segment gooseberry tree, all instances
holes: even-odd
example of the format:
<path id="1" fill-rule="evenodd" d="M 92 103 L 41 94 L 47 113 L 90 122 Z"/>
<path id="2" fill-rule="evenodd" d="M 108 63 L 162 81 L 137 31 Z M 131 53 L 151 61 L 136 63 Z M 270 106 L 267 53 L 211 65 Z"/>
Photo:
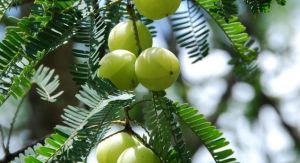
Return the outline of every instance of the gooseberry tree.
<path id="1" fill-rule="evenodd" d="M 66 107 L 62 116 L 64 124 L 55 126 L 54 133 L 41 143 L 18 152 L 18 156 L 12 158 L 6 146 L 6 156 L 4 161 L 35 163 L 46 162 L 86 162 L 92 149 L 97 148 L 99 161 L 107 158 L 120 163 L 144 162 L 143 158 L 147 158 L 153 162 L 178 162 L 187 163 L 191 162 L 191 154 L 184 140 L 183 125 L 191 129 L 207 149 L 216 162 L 238 162 L 232 155 L 233 151 L 226 146 L 230 143 L 223 137 L 221 132 L 193 107 L 169 99 L 164 90 L 176 82 L 180 72 L 180 66 L 177 57 L 169 50 L 158 47 L 152 47 L 152 37 L 156 37 L 157 31 L 151 22 L 169 16 L 172 28 L 179 46 L 186 49 L 194 65 L 209 54 L 209 44 L 208 35 L 210 31 L 208 27 L 207 18 L 211 19 L 221 30 L 227 38 L 234 52 L 231 63 L 237 75 L 244 77 L 256 72 L 255 61 L 257 54 L 257 49 L 253 45 L 253 41 L 247 33 L 246 29 L 237 16 L 238 12 L 235 0 L 96 0 L 35 0 L 31 7 L 30 14 L 20 19 L 12 19 L 15 24 L 6 28 L 5 36 L 0 45 L 0 104 L 4 103 L 10 96 L 17 98 L 24 99 L 33 84 L 37 84 L 37 91 L 43 100 L 55 102 L 63 92 L 58 90 L 59 80 L 52 69 L 42 66 L 35 68 L 52 51 L 70 41 L 81 46 L 74 46 L 72 53 L 74 60 L 71 71 L 74 81 L 81 87 L 77 95 L 80 105 Z M 263 12 L 269 9 L 271 1 L 244 0 L 253 12 Z M 0 18 L 13 5 L 21 5 L 24 1 L 0 1 Z M 139 82 L 149 89 L 148 94 L 141 98 L 133 90 Z M 142 122 L 132 119 L 130 112 L 135 109 L 144 110 Z M 123 127 L 118 133 L 109 133 L 110 128 L 115 125 Z M 143 134 L 135 132 L 134 127 L 143 127 Z M 185 10 L 176 11 L 181 3 L 186 6 Z M 284 0 L 276 0 L 281 4 L 285 4 Z M 119 141 L 125 139 L 126 143 Z M 112 143 L 106 144 L 110 139 Z"/>

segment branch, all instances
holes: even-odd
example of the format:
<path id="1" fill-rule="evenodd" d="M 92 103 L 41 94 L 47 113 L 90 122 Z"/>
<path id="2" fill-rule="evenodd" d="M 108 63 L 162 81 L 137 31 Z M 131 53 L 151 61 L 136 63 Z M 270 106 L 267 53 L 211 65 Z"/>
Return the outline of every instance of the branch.
<path id="1" fill-rule="evenodd" d="M 12 122 L 11 122 L 9 131 L 8 135 L 7 142 L 5 150 L 7 150 L 7 153 L 5 154 L 9 154 L 9 146 L 11 137 L 15 122 L 16 122 L 16 118 L 20 110 L 22 104 L 25 98 L 25 95 L 21 100 L 17 107 L 16 111 L 13 117 Z"/>
<path id="2" fill-rule="evenodd" d="M 5 141 L 4 138 L 4 132 L 2 127 L 0 124 L 0 143 L 5 155 L 8 154 L 5 152 L 7 152 L 4 141 Z"/>
<path id="3" fill-rule="evenodd" d="M 132 132 L 133 131 L 130 125 L 130 121 L 131 119 L 129 114 L 129 110 L 130 108 L 129 107 L 125 107 L 124 109 L 125 119 L 125 130 Z"/>
<path id="4" fill-rule="evenodd" d="M 0 163 L 7 163 L 13 160 L 17 157 L 22 153 L 24 153 L 26 149 L 31 148 L 32 148 L 37 144 L 39 143 L 43 144 L 44 143 L 44 139 L 50 137 L 50 135 L 47 135 L 35 141 L 32 141 L 31 143 L 17 151 L 13 153 L 8 153 L 10 154 L 5 155 L 4 159 L 0 160 Z"/>

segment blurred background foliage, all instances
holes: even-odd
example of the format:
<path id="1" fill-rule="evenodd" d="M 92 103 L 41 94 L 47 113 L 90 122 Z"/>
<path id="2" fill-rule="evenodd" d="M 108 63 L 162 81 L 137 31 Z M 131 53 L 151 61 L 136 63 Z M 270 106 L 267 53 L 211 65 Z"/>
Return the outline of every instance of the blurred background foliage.
<path id="1" fill-rule="evenodd" d="M 238 2 L 240 18 L 247 27 L 247 31 L 257 40 L 260 52 L 257 62 L 260 73 L 256 73 L 246 80 L 241 79 L 233 73 L 233 67 L 228 63 L 233 53 L 220 30 L 212 21 L 208 26 L 215 32 L 210 32 L 210 46 L 211 50 L 208 56 L 199 62 L 192 64 L 185 50 L 176 45 L 170 23 L 170 18 L 163 19 L 155 22 L 158 32 L 153 46 L 167 47 L 177 54 L 181 62 L 181 76 L 177 83 L 167 90 L 168 97 L 181 102 L 187 102 L 196 107 L 224 132 L 225 136 L 231 143 L 231 148 L 235 150 L 235 156 L 240 162 L 263 163 L 295 163 L 300 162 L 300 99 L 300 29 L 300 9 L 300 0 L 289 0 L 285 6 L 280 6 L 273 2 L 270 13 L 253 14 L 242 1 Z M 11 152 L 17 151 L 30 144 L 46 137 L 52 132 L 53 127 L 61 121 L 62 108 L 68 105 L 79 105 L 74 95 L 79 89 L 75 84 L 70 73 L 72 43 L 69 43 L 53 52 L 44 59 L 42 64 L 55 69 L 61 80 L 60 89 L 64 89 L 64 94 L 54 103 L 43 102 L 33 89 L 25 100 L 18 115 L 11 140 L 10 147 Z M 185 128 L 188 146 L 194 154 L 193 162 L 197 163 L 201 162 L 206 163 L 214 162 L 211 157 L 198 140 L 189 130 Z M 11 121 L 17 105 L 20 101 L 10 98 L 0 110 L 0 121 L 5 139 L 9 131 Z M 12 7 L 1 22 L 0 29 L 0 37 L 3 38 L 6 27 L 15 22 L 9 16 L 21 17 L 28 15 L 28 10 L 32 1 L 27 1 L 22 6 Z M 147 93 L 146 89 L 140 86 L 136 89 L 137 97 L 141 97 Z M 131 115 L 138 120 L 142 113 L 138 108 Z M 0 147 L 0 160 L 4 152 Z"/>

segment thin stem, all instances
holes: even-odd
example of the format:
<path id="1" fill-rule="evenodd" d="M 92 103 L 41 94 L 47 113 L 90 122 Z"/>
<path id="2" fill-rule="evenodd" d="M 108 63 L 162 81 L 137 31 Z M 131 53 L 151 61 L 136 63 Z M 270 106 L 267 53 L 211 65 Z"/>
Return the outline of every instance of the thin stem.
<path id="1" fill-rule="evenodd" d="M 5 155 L 9 154 L 5 152 L 7 152 L 4 142 L 4 132 L 2 127 L 0 124 L 0 137 L 1 137 L 0 139 L 1 143 L 0 141 L 1 145 L 1 146 L 4 151 Z"/>
<path id="2" fill-rule="evenodd" d="M 121 0 L 117 0 L 115 1 L 114 1 L 104 6 L 94 10 L 87 15 L 85 16 L 91 16 L 95 14 L 97 14 L 101 11 L 105 10 L 121 2 Z"/>
<path id="3" fill-rule="evenodd" d="M 134 120 L 133 122 L 132 120 L 132 123 L 137 125 L 141 127 L 147 134 L 149 137 L 150 135 L 150 133 L 148 129 L 140 123 L 138 121 Z"/>
<path id="4" fill-rule="evenodd" d="M 136 15 L 134 9 L 134 5 L 130 2 L 132 1 L 128 0 L 127 3 L 127 11 L 131 18 L 133 23 L 134 30 L 136 42 L 138 49 L 138 53 L 139 55 L 142 51 L 142 50 L 140 42 L 139 35 L 136 22 L 137 20 Z"/>
<path id="5" fill-rule="evenodd" d="M 130 118 L 129 113 L 130 107 L 126 107 L 125 109 L 124 107 L 125 119 L 125 130 L 130 131 L 128 132 L 132 132 L 133 131 L 130 125 Z"/>
<path id="6" fill-rule="evenodd" d="M 118 121 L 113 121 L 110 123 L 117 124 L 123 126 L 127 125 L 126 124 L 126 122 L 124 121 L 116 120 Z"/>
<path id="7" fill-rule="evenodd" d="M 128 111 L 129 111 L 135 107 L 137 105 L 141 104 L 145 102 L 151 101 L 151 99 L 143 99 L 145 100 L 138 101 L 134 103 L 132 103 L 128 109 Z"/>
<path id="8" fill-rule="evenodd" d="M 146 147 L 150 149 L 154 152 L 156 156 L 159 156 L 157 152 L 156 154 L 156 150 L 155 152 L 154 148 L 150 147 L 152 146 L 150 145 L 139 135 L 133 131 L 132 132 L 131 134 L 135 136 L 141 143 L 142 141 L 142 144 Z M 161 160 L 159 161 L 162 161 L 160 157 L 157 157 Z"/>
<path id="9" fill-rule="evenodd" d="M 122 130 L 116 132 L 108 136 L 103 138 L 101 141 L 101 142 L 104 141 L 109 138 L 119 133 L 124 132 L 123 128 Z"/>
<path id="10" fill-rule="evenodd" d="M 7 163 L 13 160 L 22 153 L 24 153 L 25 150 L 29 148 L 33 148 L 36 144 L 40 143 L 43 144 L 46 137 L 47 138 L 51 136 L 49 135 L 47 135 L 37 140 L 32 142 L 21 149 L 13 153 L 8 153 L 10 154 L 5 155 L 4 159 L 0 160 L 0 163 Z"/>
<path id="11" fill-rule="evenodd" d="M 102 139 L 101 142 L 102 142 L 115 135 L 120 133 L 125 132 L 129 134 L 134 136 L 135 137 L 141 142 L 142 142 L 143 145 L 150 149 L 154 152 L 155 152 L 151 146 L 139 135 L 131 129 L 132 130 L 128 130 L 125 128 L 123 129 L 118 131 L 112 134 L 111 134 L 108 136 Z M 156 155 L 158 156 L 157 153 Z"/>
<path id="12" fill-rule="evenodd" d="M 9 152 L 9 146 L 11 137 L 15 122 L 16 122 L 16 119 L 19 112 L 22 104 L 25 98 L 25 95 L 21 100 L 17 107 L 17 108 L 12 121 L 10 125 L 9 133 L 8 134 L 8 138 L 7 142 L 6 147 L 7 152 Z"/>

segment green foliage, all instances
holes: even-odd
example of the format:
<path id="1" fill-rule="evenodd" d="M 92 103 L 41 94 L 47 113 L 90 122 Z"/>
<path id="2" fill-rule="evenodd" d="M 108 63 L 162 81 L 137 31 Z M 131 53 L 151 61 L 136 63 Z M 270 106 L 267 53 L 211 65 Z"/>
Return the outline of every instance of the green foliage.
<path id="1" fill-rule="evenodd" d="M 17 1 L 15 0 L 0 0 L 0 20 L 2 19 L 5 14 L 8 9 L 9 11 L 9 8 L 13 5 L 17 3 Z"/>
<path id="2" fill-rule="evenodd" d="M 157 31 L 155 27 L 152 23 L 153 23 L 153 20 L 151 20 L 139 14 L 137 14 L 139 19 L 140 19 L 142 23 L 146 25 L 152 35 L 152 37 L 156 37 L 157 35 Z"/>
<path id="3" fill-rule="evenodd" d="M 187 7 L 185 11 L 177 12 L 172 16 L 172 27 L 175 33 L 176 39 L 178 44 L 182 47 L 186 48 L 188 51 L 189 57 L 193 59 L 193 63 L 195 63 L 199 61 L 203 58 L 208 55 L 209 51 L 209 47 L 208 40 L 209 30 L 207 27 L 207 22 L 201 10 L 193 1 L 187 0 L 186 3 L 187 3 Z"/>
<path id="4" fill-rule="evenodd" d="M 104 34 L 105 34 L 105 38 L 108 38 L 110 32 L 113 27 L 117 24 L 118 24 L 122 16 L 123 16 L 121 11 L 123 11 L 122 4 L 122 0 L 121 2 L 115 3 L 106 9 L 101 11 L 100 10 L 100 14 L 103 18 L 106 26 Z M 103 46 L 102 51 L 100 54 L 102 57 L 104 54 L 106 48 L 107 50 L 107 43 L 108 39 L 105 39 L 104 48 Z M 106 2 L 105 0 L 105 5 L 108 6 L 115 1 L 110 0 L 107 0 Z"/>
<path id="5" fill-rule="evenodd" d="M 95 76 L 95 73 L 98 68 L 98 63 L 100 59 L 100 53 L 105 41 L 104 37 L 106 25 L 103 18 L 100 14 L 94 13 L 81 20 L 81 22 L 77 24 L 76 29 L 76 35 L 72 38 L 74 45 L 72 52 L 74 58 L 74 62 L 71 72 L 73 76 L 74 81 L 78 84 L 84 84 L 90 76 Z M 86 0 L 84 4 L 86 9 L 82 11 L 86 14 L 90 13 L 98 7 L 94 4 L 90 0 Z M 90 6 L 92 6 L 91 8 L 90 10 Z"/>
<path id="6" fill-rule="evenodd" d="M 266 13 L 270 11 L 270 7 L 271 7 L 272 0 L 266 0 L 262 1 L 254 0 L 243 0 L 245 1 L 247 5 L 249 5 L 250 10 L 254 13 L 258 13 L 263 12 L 261 13 Z M 284 5 L 286 4 L 286 0 L 276 0 L 276 2 L 280 5 Z"/>
<path id="7" fill-rule="evenodd" d="M 276 2 L 280 5 L 285 5 L 287 2 L 287 0 L 276 0 Z"/>
<path id="8" fill-rule="evenodd" d="M 167 163 L 172 162 L 179 162 L 186 163 L 191 162 L 191 157 L 185 146 L 185 142 L 183 141 L 183 137 L 181 129 L 177 121 L 176 122 L 176 117 L 173 111 L 173 107 L 172 102 L 168 99 L 164 97 L 162 92 L 153 92 L 152 105 L 151 107 L 147 109 L 145 117 L 146 121 L 146 125 L 150 132 L 149 138 L 149 144 L 163 161 Z"/>
<path id="9" fill-rule="evenodd" d="M 257 56 L 257 50 L 253 46 L 254 41 L 250 38 L 246 31 L 246 27 L 241 23 L 236 15 L 238 11 L 237 7 L 234 0 L 209 0 L 205 1 L 197 0 L 196 1 L 186 0 L 187 6 L 187 10 L 177 12 L 172 18 L 172 25 L 178 44 L 188 50 L 188 53 L 193 60 L 193 63 L 200 61 L 203 58 L 208 55 L 209 51 L 208 38 L 209 30 L 207 26 L 206 18 L 204 16 L 203 11 L 207 13 L 216 23 L 222 30 L 232 46 L 235 52 L 231 64 L 234 64 L 236 73 L 242 77 L 248 77 L 244 74 L 250 74 L 256 70 L 255 60 Z"/>
<path id="10" fill-rule="evenodd" d="M 146 126 L 150 133 L 148 142 L 151 147 L 162 160 L 167 163 L 172 162 L 181 162 L 186 163 L 191 162 L 191 158 L 190 154 L 186 148 L 185 143 L 183 139 L 183 135 L 177 117 L 188 127 L 199 137 L 201 141 L 209 151 L 217 163 L 226 162 L 236 162 L 236 159 L 232 157 L 233 151 L 226 146 L 230 143 L 226 139 L 222 137 L 222 132 L 216 129 L 216 127 L 206 120 L 202 114 L 199 114 L 197 110 L 185 104 L 174 103 L 170 100 L 164 97 L 162 93 L 154 92 L 152 100 L 152 106 L 147 109 L 145 117 L 146 121 Z"/>
<path id="11" fill-rule="evenodd" d="M 221 7 L 221 11 L 224 15 L 226 20 L 227 19 L 229 18 L 233 15 L 237 15 L 238 13 L 238 9 L 236 3 L 235 5 L 236 1 L 234 0 L 220 0 L 219 4 Z"/>
<path id="12" fill-rule="evenodd" d="M 214 126 L 209 122 L 205 119 L 204 115 L 200 114 L 198 114 L 198 110 L 189 106 L 190 105 L 186 104 L 181 105 L 177 103 L 175 103 L 176 107 L 176 113 L 182 121 L 184 123 L 189 127 L 190 127 L 195 134 L 199 137 L 201 141 L 206 147 L 209 151 L 217 163 L 230 162 L 236 162 L 236 159 L 230 156 L 234 153 L 231 149 L 226 148 L 226 147 L 229 143 L 226 139 L 221 137 L 222 133 Z"/>
<path id="13" fill-rule="evenodd" d="M 219 0 L 208 0 L 206 1 L 196 0 L 197 4 L 209 14 L 213 20 L 214 20 L 224 33 L 232 45 L 235 51 L 235 55 L 234 55 L 232 60 L 231 63 L 235 65 L 235 71 L 240 75 L 245 76 L 245 71 L 249 76 L 256 68 L 255 60 L 257 57 L 257 53 L 256 49 L 252 49 L 251 46 L 253 45 L 253 41 L 251 40 L 249 36 L 246 32 L 246 27 L 240 22 L 238 17 L 234 16 L 233 15 L 228 18 L 224 17 L 223 11 L 222 13 L 218 12 L 225 10 L 223 6 L 222 5 L 218 5 Z"/>
<path id="14" fill-rule="evenodd" d="M 42 65 L 37 69 L 37 70 L 32 78 L 32 82 L 36 84 L 37 84 L 38 88 L 37 87 L 37 92 L 41 97 L 41 99 L 47 101 L 51 102 L 55 102 L 59 96 L 64 92 L 62 91 L 60 91 L 56 93 L 54 93 L 57 89 L 59 85 L 59 76 L 54 74 L 54 69 L 51 70 L 51 69 Z"/>
<path id="15" fill-rule="evenodd" d="M 74 26 L 77 20 L 80 16 L 74 9 L 70 8 L 70 4 L 66 2 L 56 3 L 52 4 L 41 0 L 35 2 L 35 4 L 32 8 L 30 16 L 21 19 L 17 27 L 12 27 L 8 28 L 5 38 L 0 44 L 0 87 L 0 105 L 11 95 L 18 97 L 22 97 L 31 85 L 30 80 L 33 75 L 32 73 L 39 60 L 44 58 L 46 54 L 64 44 L 73 34 Z M 58 12 L 49 12 L 55 8 Z"/>
<path id="16" fill-rule="evenodd" d="M 119 111 L 132 102 L 134 96 L 125 92 L 118 91 L 108 82 L 101 79 L 97 79 L 83 86 L 81 91 L 76 97 L 89 107 L 87 109 L 70 106 L 64 109 L 64 113 L 62 116 L 64 125 L 59 125 L 55 127 L 56 132 L 49 138 L 45 139 L 45 145 L 37 147 L 34 154 L 32 153 L 24 158 L 28 163 L 33 161 L 40 162 L 77 162 L 84 161 L 87 157 L 90 151 L 104 136 L 111 125 L 111 121 L 119 119 Z"/>
<path id="17" fill-rule="evenodd" d="M 72 52 L 74 60 L 71 70 L 74 80 L 81 88 L 76 96 L 82 105 L 66 107 L 62 116 L 63 124 L 55 127 L 55 131 L 49 138 L 45 139 L 45 143 L 28 149 L 12 162 L 38 162 L 85 162 L 89 153 L 104 137 L 114 121 L 122 119 L 121 112 L 124 108 L 130 108 L 134 103 L 134 92 L 124 92 L 116 89 L 110 82 L 96 77 L 99 61 L 107 51 L 107 40 L 110 30 L 118 23 L 126 19 L 139 19 L 147 25 L 154 37 L 157 33 L 151 21 L 136 12 L 135 18 L 127 13 L 128 8 L 127 0 L 106 0 L 103 6 L 99 6 L 98 1 L 90 0 L 36 0 L 32 7 L 30 15 L 19 20 L 17 26 L 8 27 L 4 39 L 0 44 L 0 105 L 10 96 L 19 97 L 24 97 L 34 82 L 38 85 L 38 92 L 44 100 L 55 102 L 62 91 L 55 93 L 59 85 L 58 75 L 54 75 L 54 71 L 42 66 L 35 70 L 40 61 L 46 57 L 48 53 L 67 43 L 71 40 L 74 44 Z M 191 153 L 187 150 L 179 119 L 196 134 L 217 162 L 237 162 L 232 156 L 233 151 L 226 146 L 230 143 L 223 137 L 221 132 L 193 108 L 186 104 L 182 105 L 173 102 L 167 98 L 163 92 L 153 92 L 150 104 L 146 110 L 145 121 L 145 129 L 148 135 L 144 135 L 146 146 L 150 147 L 160 158 L 163 162 L 170 163 L 191 163 Z M 194 63 L 199 61 L 209 54 L 208 34 L 210 30 L 207 26 L 207 15 L 211 17 L 222 30 L 235 51 L 231 63 L 234 64 L 235 70 L 241 74 L 248 74 L 255 69 L 255 60 L 258 52 L 253 47 L 253 42 L 246 31 L 246 27 L 242 24 L 237 16 L 238 11 L 235 0 L 184 0 L 187 4 L 187 10 L 175 14 L 171 19 L 173 29 L 179 45 L 187 50 Z M 265 12 L 269 10 L 271 1 L 259 1 L 245 0 L 253 12 Z M 7 1 L 0 1 L 0 19 L 13 2 Z M 276 0 L 279 4 L 284 5 L 286 0 Z"/>
<path id="18" fill-rule="evenodd" d="M 25 150 L 24 153 L 22 153 L 16 158 L 12 161 L 10 162 L 13 163 L 25 163 L 25 157 L 29 157 L 28 156 L 32 159 L 31 160 L 37 160 L 34 158 L 38 156 L 37 155 L 35 151 L 38 148 L 42 146 L 41 144 L 37 144 L 32 148 L 30 147 Z M 35 161 L 31 161 L 33 162 Z"/>

